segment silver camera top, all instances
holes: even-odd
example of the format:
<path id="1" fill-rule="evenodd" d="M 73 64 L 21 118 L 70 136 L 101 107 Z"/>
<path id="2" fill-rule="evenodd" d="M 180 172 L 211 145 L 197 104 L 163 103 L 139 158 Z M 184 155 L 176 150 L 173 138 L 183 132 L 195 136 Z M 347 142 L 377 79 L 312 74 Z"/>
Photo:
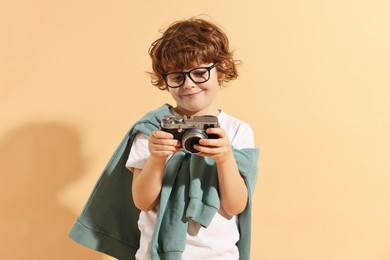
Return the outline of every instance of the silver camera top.
<path id="1" fill-rule="evenodd" d="M 182 129 L 198 128 L 202 129 L 206 125 L 214 125 L 214 127 L 218 127 L 218 118 L 215 116 L 210 115 L 198 116 L 191 117 L 183 116 L 185 117 L 177 116 L 173 116 L 167 115 L 162 118 L 161 125 L 161 127 L 167 129 L 178 129 L 179 132 L 181 128 Z"/>

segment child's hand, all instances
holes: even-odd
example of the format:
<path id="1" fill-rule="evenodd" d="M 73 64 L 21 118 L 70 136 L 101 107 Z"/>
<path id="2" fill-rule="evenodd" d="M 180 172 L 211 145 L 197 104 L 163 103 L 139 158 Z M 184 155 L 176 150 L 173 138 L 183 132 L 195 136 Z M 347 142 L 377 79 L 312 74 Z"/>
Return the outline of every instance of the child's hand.
<path id="1" fill-rule="evenodd" d="M 172 134 L 159 130 L 154 130 L 148 139 L 148 146 L 151 156 L 155 158 L 161 158 L 165 160 L 167 156 L 168 156 L 180 150 L 180 143 L 178 140 L 174 139 Z"/>
<path id="2" fill-rule="evenodd" d="M 206 129 L 206 134 L 214 134 L 218 135 L 218 139 L 199 139 L 199 145 L 194 145 L 194 148 L 199 151 L 200 151 L 199 155 L 209 157 L 213 159 L 218 163 L 223 163 L 228 160 L 232 158 L 232 153 L 231 144 L 225 132 L 222 128 L 210 128 Z"/>

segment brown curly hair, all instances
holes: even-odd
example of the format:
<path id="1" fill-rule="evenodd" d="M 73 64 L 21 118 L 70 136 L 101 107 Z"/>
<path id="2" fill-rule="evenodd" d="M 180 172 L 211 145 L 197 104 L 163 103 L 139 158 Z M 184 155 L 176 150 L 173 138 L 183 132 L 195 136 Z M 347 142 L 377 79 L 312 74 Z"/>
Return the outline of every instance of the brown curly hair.
<path id="1" fill-rule="evenodd" d="M 224 75 L 223 79 L 220 83 L 232 81 L 238 77 L 236 65 L 241 61 L 233 60 L 233 53 L 229 48 L 229 42 L 225 33 L 218 27 L 214 24 L 203 19 L 195 18 L 174 22 L 164 31 L 162 37 L 153 42 L 149 49 L 149 54 L 152 60 L 152 65 L 151 80 L 152 84 L 162 90 L 168 89 L 162 75 L 165 73 L 187 69 L 193 64 L 212 63 L 218 62 L 216 69 Z"/>

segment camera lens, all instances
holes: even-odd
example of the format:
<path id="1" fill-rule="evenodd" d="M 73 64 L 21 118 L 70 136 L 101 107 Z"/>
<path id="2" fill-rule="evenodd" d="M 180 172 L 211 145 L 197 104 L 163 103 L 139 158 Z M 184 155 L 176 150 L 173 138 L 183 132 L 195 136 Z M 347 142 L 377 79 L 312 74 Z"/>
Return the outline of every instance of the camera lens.
<path id="1" fill-rule="evenodd" d="M 195 143 L 196 144 L 199 144 L 199 140 L 202 139 L 207 139 L 208 137 L 204 132 L 203 130 L 199 129 L 192 129 L 190 130 L 189 130 L 183 135 L 182 140 L 182 146 L 184 149 L 185 150 L 191 153 L 199 153 L 199 151 L 194 148 Z"/>

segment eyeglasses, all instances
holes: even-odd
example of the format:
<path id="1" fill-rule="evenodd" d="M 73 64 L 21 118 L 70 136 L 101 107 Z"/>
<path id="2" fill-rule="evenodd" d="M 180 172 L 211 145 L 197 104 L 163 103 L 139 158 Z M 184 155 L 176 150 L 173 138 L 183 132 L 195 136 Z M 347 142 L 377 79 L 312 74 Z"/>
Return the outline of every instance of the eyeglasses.
<path id="1" fill-rule="evenodd" d="M 191 80 L 195 83 L 202 83 L 207 82 L 210 78 L 210 71 L 215 67 L 218 62 L 215 62 L 214 64 L 208 67 L 203 67 L 195 68 L 187 72 L 173 72 L 165 74 L 162 75 L 162 76 L 166 83 L 168 87 L 173 88 L 177 88 L 183 85 L 186 79 L 186 75 L 188 75 Z"/>

